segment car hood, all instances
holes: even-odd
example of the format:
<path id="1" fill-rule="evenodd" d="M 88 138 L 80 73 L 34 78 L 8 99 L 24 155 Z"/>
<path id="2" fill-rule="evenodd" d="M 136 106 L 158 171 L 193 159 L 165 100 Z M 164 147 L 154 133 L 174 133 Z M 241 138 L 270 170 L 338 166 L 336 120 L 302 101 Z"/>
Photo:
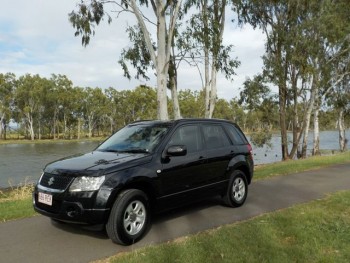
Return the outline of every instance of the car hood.
<path id="1" fill-rule="evenodd" d="M 95 176 L 104 174 L 111 170 L 115 171 L 120 169 L 124 169 L 135 165 L 136 164 L 140 165 L 140 162 L 147 162 L 152 158 L 149 154 L 122 153 L 106 152 L 94 151 L 89 153 L 71 156 L 66 158 L 61 159 L 57 161 L 50 163 L 46 166 L 44 171 L 48 173 L 55 174 L 77 175 L 82 174 Z"/>

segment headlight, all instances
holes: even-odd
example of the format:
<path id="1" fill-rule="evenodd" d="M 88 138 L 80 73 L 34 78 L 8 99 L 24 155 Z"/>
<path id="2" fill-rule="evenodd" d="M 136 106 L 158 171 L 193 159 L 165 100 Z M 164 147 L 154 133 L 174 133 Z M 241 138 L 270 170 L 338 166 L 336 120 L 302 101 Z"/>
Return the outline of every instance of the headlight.
<path id="1" fill-rule="evenodd" d="M 81 176 L 83 177 L 79 177 L 75 178 L 69 190 L 72 192 L 89 191 L 93 191 L 98 190 L 104 181 L 105 180 L 105 176 L 95 177 Z"/>

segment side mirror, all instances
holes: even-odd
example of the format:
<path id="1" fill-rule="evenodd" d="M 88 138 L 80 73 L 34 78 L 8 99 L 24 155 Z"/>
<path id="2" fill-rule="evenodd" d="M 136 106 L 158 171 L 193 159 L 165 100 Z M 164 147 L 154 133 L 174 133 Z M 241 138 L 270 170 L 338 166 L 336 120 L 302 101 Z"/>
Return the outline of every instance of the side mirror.
<path id="1" fill-rule="evenodd" d="M 171 146 L 167 149 L 166 154 L 167 152 L 167 156 L 185 156 L 187 153 L 187 149 L 185 145 L 173 145 L 175 146 Z"/>

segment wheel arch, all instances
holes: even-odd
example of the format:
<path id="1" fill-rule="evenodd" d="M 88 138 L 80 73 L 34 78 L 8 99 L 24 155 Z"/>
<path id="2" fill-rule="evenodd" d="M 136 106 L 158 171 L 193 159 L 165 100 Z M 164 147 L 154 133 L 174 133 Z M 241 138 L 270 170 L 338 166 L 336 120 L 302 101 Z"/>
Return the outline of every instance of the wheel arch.
<path id="1" fill-rule="evenodd" d="M 231 173 L 236 170 L 240 170 L 241 171 L 245 174 L 246 178 L 248 184 L 250 184 L 252 180 L 252 174 L 250 169 L 248 165 L 245 165 L 247 164 L 243 162 L 239 162 L 234 165 L 232 165 L 230 169 L 230 173 Z"/>
<path id="2" fill-rule="evenodd" d="M 146 180 L 138 179 L 140 180 L 134 180 L 130 182 L 126 182 L 125 184 L 121 185 L 120 185 L 115 189 L 114 190 L 110 197 L 108 201 L 108 207 L 112 207 L 114 203 L 117 199 L 120 193 L 126 190 L 131 189 L 136 189 L 141 191 L 145 193 L 148 199 L 150 208 L 152 211 L 154 207 L 156 199 L 156 190 L 153 184 L 150 182 Z"/>

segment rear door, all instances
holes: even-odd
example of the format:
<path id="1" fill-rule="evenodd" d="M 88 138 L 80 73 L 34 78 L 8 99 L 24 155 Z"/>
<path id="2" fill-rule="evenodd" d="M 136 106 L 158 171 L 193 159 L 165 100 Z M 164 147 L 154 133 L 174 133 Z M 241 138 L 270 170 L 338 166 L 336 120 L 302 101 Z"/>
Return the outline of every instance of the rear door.
<path id="1" fill-rule="evenodd" d="M 216 124 L 209 124 L 206 123 L 202 125 L 204 141 L 205 141 L 206 155 L 207 159 L 206 168 L 207 173 L 210 174 L 210 178 L 208 178 L 207 184 L 215 183 L 221 185 L 219 184 L 224 184 L 227 178 L 225 177 L 229 162 L 233 158 L 234 154 L 234 147 L 231 141 L 225 131 L 223 127 L 220 123 Z"/>

